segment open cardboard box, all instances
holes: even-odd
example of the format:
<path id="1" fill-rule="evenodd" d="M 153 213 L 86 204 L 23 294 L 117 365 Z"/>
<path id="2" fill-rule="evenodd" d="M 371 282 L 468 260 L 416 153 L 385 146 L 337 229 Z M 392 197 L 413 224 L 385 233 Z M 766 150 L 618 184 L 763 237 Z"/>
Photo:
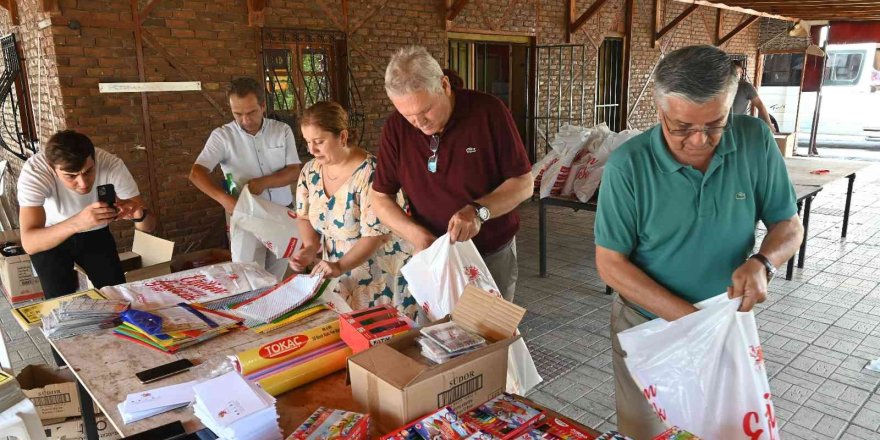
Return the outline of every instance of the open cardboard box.
<path id="1" fill-rule="evenodd" d="M 0 255 L 0 283 L 4 292 L 11 303 L 15 303 L 43 298 L 43 292 L 39 279 L 34 273 L 29 254 L 19 255 L 20 256 L 7 257 Z M 19 230 L 12 230 L 8 231 L 0 231 L 0 242 L 10 242 L 21 243 Z"/>
<path id="2" fill-rule="evenodd" d="M 44 423 L 44 429 L 47 440 L 86 440 L 84 429 L 81 418 L 72 418 L 56 423 Z M 99 440 L 115 440 L 121 438 L 115 430 L 107 421 L 104 416 L 96 416 L 96 424 L 98 432 Z"/>
<path id="3" fill-rule="evenodd" d="M 434 324 L 451 320 L 465 328 L 484 337 L 489 343 L 486 347 L 455 358 L 443 364 L 434 364 L 421 356 L 417 339 L 420 335 L 419 330 L 412 330 L 397 337 L 385 344 L 380 344 L 349 358 L 348 369 L 354 401 L 366 409 L 382 432 L 389 432 L 449 404 L 456 412 L 461 413 L 502 393 L 506 387 L 508 352 L 509 345 L 521 337 L 516 334 L 517 326 L 526 313 L 525 309 L 472 286 L 467 286 L 451 316 Z"/>
<path id="4" fill-rule="evenodd" d="M 80 417 L 81 411 L 78 390 L 75 376 L 66 368 L 59 368 L 46 365 L 28 365 L 21 370 L 16 377 L 23 392 L 33 403 L 41 420 L 47 423 L 53 423 L 69 417 Z M 95 412 L 99 413 L 99 409 L 95 405 Z"/>
<path id="5" fill-rule="evenodd" d="M 133 282 L 151 278 L 171 273 L 171 264 L 175 243 L 171 241 L 165 240 L 139 230 L 135 230 L 132 251 L 119 254 L 125 274 L 126 282 Z M 79 290 L 85 290 L 95 288 L 81 267 L 75 265 L 79 278 Z"/>

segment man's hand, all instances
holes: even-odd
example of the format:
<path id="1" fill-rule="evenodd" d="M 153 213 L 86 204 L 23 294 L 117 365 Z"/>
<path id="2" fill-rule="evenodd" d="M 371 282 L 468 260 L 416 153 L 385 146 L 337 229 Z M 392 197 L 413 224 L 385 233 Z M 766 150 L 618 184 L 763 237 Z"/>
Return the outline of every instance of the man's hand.
<path id="1" fill-rule="evenodd" d="M 746 312 L 752 310 L 755 304 L 765 302 L 767 295 L 767 289 L 768 285 L 766 269 L 762 263 L 754 258 L 750 258 L 735 271 L 732 276 L 733 286 L 728 287 L 728 298 L 743 297 L 739 311 Z"/>
<path id="2" fill-rule="evenodd" d="M 131 200 L 123 200 L 117 199 L 116 206 L 118 210 L 117 219 L 129 220 L 142 218 L 144 215 L 143 207 L 142 205 Z"/>
<path id="3" fill-rule="evenodd" d="M 257 196 L 263 193 L 267 189 L 261 178 L 255 178 L 248 181 L 247 185 L 249 190 L 251 194 Z"/>
<path id="4" fill-rule="evenodd" d="M 225 194 L 220 198 L 220 202 L 227 214 L 232 214 L 235 208 L 236 202 L 237 204 L 237 199 L 230 195 Z"/>
<path id="5" fill-rule="evenodd" d="M 300 273 L 304 272 L 306 268 L 314 262 L 316 258 L 317 250 L 315 247 L 303 246 L 293 255 L 289 259 L 290 266 L 293 271 Z"/>
<path id="6" fill-rule="evenodd" d="M 448 226 L 448 231 L 451 242 L 463 242 L 471 239 L 480 232 L 481 222 L 474 207 L 468 204 L 451 217 Z"/>
<path id="7" fill-rule="evenodd" d="M 342 268 L 338 262 L 329 262 L 325 260 L 321 260 L 316 264 L 311 273 L 313 275 L 321 275 L 325 279 L 334 278 L 339 277 L 342 273 Z"/>
<path id="8" fill-rule="evenodd" d="M 411 243 L 414 249 L 414 253 L 420 252 L 426 249 L 432 245 L 436 240 L 438 238 L 426 230 L 423 230 L 423 232 L 420 236 L 415 242 Z"/>
<path id="9" fill-rule="evenodd" d="M 103 202 L 96 202 L 89 205 L 76 215 L 75 225 L 78 232 L 84 232 L 96 227 L 106 225 L 116 219 L 117 215 L 117 211 L 113 208 Z"/>

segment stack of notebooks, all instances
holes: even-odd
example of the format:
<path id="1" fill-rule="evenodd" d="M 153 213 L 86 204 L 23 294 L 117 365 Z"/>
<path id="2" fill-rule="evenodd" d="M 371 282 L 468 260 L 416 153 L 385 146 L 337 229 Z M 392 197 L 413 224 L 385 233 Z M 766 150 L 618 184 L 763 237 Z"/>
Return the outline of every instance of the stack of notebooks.
<path id="1" fill-rule="evenodd" d="M 152 348 L 169 353 L 173 353 L 183 348 L 203 342 L 225 333 L 241 324 L 240 318 L 192 304 L 181 304 L 148 312 L 131 309 L 121 314 L 123 323 L 115 329 L 114 334 L 118 337 Z"/>
<path id="2" fill-rule="evenodd" d="M 129 303 L 125 301 L 98 299 L 91 298 L 87 296 L 80 296 L 57 306 L 50 314 L 42 317 L 42 330 L 46 337 L 52 339 L 59 339 L 94 332 L 104 328 L 110 328 L 119 317 L 119 314 L 125 312 L 129 307 Z"/>
<path id="3" fill-rule="evenodd" d="M 227 311 L 243 319 L 246 326 L 258 333 L 266 333 L 286 326 L 326 309 L 325 305 L 316 301 L 326 289 L 329 284 L 329 280 L 324 280 L 319 276 L 297 274 L 286 279 L 274 287 L 237 303 L 231 304 L 227 307 Z"/>
<path id="4" fill-rule="evenodd" d="M 257 386 L 248 382 L 236 372 L 231 372 L 193 386 L 195 396 L 194 412 L 197 418 L 220 438 L 227 440 L 282 440 L 282 434 L 278 422 L 278 416 L 275 406 L 275 399 Z"/>
<path id="5" fill-rule="evenodd" d="M 193 387 L 199 381 L 192 381 L 144 391 L 127 395 L 126 399 L 117 405 L 124 422 L 128 424 L 159 414 L 189 405 L 194 399 Z"/>
<path id="6" fill-rule="evenodd" d="M 454 322 L 450 321 L 445 323 L 429 326 L 419 330 L 424 337 L 417 339 L 422 349 L 422 355 L 434 362 L 440 364 L 444 363 L 458 356 L 471 352 L 487 345 L 486 340 L 482 337 L 463 328 Z"/>
<path id="7" fill-rule="evenodd" d="M 285 440 L 365 440 L 369 439 L 370 422 L 369 415 L 320 407 Z"/>

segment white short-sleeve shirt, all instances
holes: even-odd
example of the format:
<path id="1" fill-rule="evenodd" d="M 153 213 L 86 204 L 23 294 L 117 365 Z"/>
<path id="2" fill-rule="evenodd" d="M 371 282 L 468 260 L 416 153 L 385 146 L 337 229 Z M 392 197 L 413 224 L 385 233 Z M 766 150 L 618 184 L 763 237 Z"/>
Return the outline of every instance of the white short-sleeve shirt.
<path id="1" fill-rule="evenodd" d="M 140 194 L 136 183 L 122 160 L 103 149 L 95 148 L 95 162 L 96 178 L 89 194 L 80 194 L 66 187 L 47 161 L 44 152 L 38 153 L 27 160 L 23 167 L 17 184 L 18 202 L 21 207 L 43 207 L 46 214 L 46 227 L 62 222 L 76 215 L 89 205 L 98 201 L 96 186 L 113 183 L 117 197 L 124 200 L 133 198 Z M 103 225 L 91 229 L 96 230 L 107 226 Z"/>
<path id="2" fill-rule="evenodd" d="M 239 189 L 251 179 L 273 174 L 287 166 L 300 163 L 292 130 L 287 124 L 273 119 L 264 118 L 260 131 L 255 135 L 249 134 L 234 121 L 213 130 L 195 163 L 204 167 L 211 171 L 219 164 L 224 175 L 231 174 Z M 268 189 L 260 196 L 284 207 L 293 203 L 293 195 L 289 186 Z"/>

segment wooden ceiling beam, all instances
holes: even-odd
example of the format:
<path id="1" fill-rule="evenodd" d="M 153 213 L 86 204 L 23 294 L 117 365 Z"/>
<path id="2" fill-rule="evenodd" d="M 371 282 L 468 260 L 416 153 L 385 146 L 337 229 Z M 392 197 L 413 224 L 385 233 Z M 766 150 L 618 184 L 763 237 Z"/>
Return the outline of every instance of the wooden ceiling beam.
<path id="1" fill-rule="evenodd" d="M 719 2 L 713 2 L 702 0 L 673 0 L 682 3 L 686 3 L 694 5 L 699 5 L 728 10 L 740 13 L 764 17 L 777 19 L 785 21 L 798 22 L 798 18 L 764 12 L 758 10 L 734 6 Z M 729 0 L 725 3 L 731 3 Z"/>
<path id="2" fill-rule="evenodd" d="M 249 26 L 254 27 L 263 27 L 265 24 L 265 15 L 264 11 L 266 4 L 266 0 L 247 0 L 248 14 L 248 20 Z"/>
<path id="3" fill-rule="evenodd" d="M 600 8 L 605 4 L 607 0 L 595 0 L 595 2 L 582 14 L 575 20 L 569 23 L 569 32 L 573 34 L 597 13 Z"/>
<path id="4" fill-rule="evenodd" d="M 449 21 L 453 21 L 457 17 L 467 4 L 469 0 L 455 0 L 455 2 L 448 8 L 446 20 Z"/>
<path id="5" fill-rule="evenodd" d="M 681 22 L 689 16 L 698 8 L 698 4 L 691 4 L 687 8 L 668 24 L 658 31 L 656 29 L 656 25 L 662 20 L 655 20 L 654 24 L 655 28 L 653 31 L 654 35 L 653 42 L 654 40 L 654 45 L 665 35 L 677 26 Z"/>
<path id="6" fill-rule="evenodd" d="M 18 25 L 20 24 L 17 4 L 16 0 L 0 0 L 0 5 L 9 12 L 11 21 L 13 25 Z"/>
<path id="7" fill-rule="evenodd" d="M 716 46 L 720 46 L 724 44 L 728 41 L 733 38 L 739 33 L 757 21 L 761 17 L 753 15 L 748 17 L 743 21 L 735 28 L 723 37 L 719 37 L 717 41 Z"/>
<path id="8" fill-rule="evenodd" d="M 41 0 L 40 5 L 42 12 L 51 13 L 60 13 L 60 9 L 57 0 Z"/>

